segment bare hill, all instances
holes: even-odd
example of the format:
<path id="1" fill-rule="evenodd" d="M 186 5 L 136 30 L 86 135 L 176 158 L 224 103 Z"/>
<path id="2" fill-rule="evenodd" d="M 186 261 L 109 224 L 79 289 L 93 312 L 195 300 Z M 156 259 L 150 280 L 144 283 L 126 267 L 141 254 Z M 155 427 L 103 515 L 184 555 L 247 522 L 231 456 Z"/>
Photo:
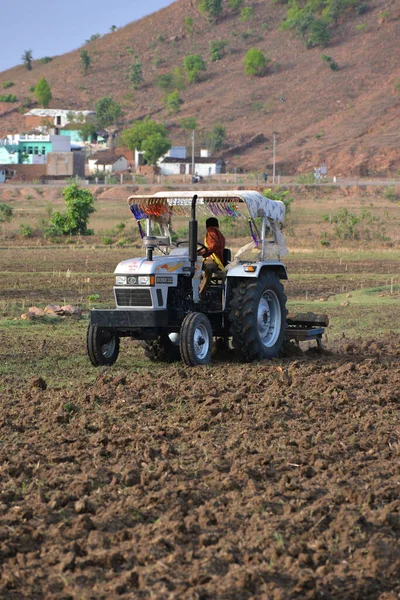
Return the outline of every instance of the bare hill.
<path id="1" fill-rule="evenodd" d="M 53 95 L 52 108 L 91 109 L 95 101 L 110 94 L 123 105 L 125 125 L 148 114 L 168 125 L 174 143 L 187 142 L 179 123 L 182 117 L 195 116 L 202 127 L 211 127 L 219 122 L 225 126 L 228 134 L 225 155 L 235 165 L 261 171 L 272 161 L 272 133 L 277 133 L 277 169 L 282 173 L 308 172 L 323 160 L 331 173 L 365 175 L 396 173 L 400 167 L 400 66 L 398 60 L 400 41 L 400 12 L 398 0 L 367 0 L 368 11 L 360 15 L 351 10 L 342 15 L 328 46 L 308 49 L 293 33 L 279 28 L 288 7 L 269 0 L 254 0 L 251 4 L 255 13 L 246 23 L 226 7 L 216 25 L 210 24 L 191 0 L 179 0 L 168 7 L 90 43 L 85 46 L 93 62 L 85 78 L 80 69 L 80 49 L 55 58 L 45 65 L 36 59 L 31 72 L 21 65 L 0 74 L 0 82 L 11 81 L 15 84 L 1 93 L 11 92 L 17 96 L 18 104 L 0 103 L 0 135 L 22 130 L 24 122 L 20 109 L 22 101 L 33 94 L 28 90 L 43 76 L 49 82 Z M 201 83 L 187 85 L 181 93 L 183 101 L 180 112 L 170 116 L 164 106 L 161 90 L 154 85 L 157 76 L 183 64 L 184 56 L 198 52 L 207 62 L 207 70 Z M 271 60 L 269 72 L 263 77 L 245 77 L 243 59 L 250 46 L 262 50 Z M 144 84 L 134 91 L 128 78 L 131 60 L 130 47 L 143 63 Z M 216 40 L 227 40 L 226 55 L 220 61 L 210 62 L 209 43 Z M 339 69 L 334 72 L 321 57 L 328 54 L 338 63 Z M 186 17 L 194 18 L 193 33 L 187 34 L 184 23 Z M 260 133 L 267 139 L 260 142 Z"/>

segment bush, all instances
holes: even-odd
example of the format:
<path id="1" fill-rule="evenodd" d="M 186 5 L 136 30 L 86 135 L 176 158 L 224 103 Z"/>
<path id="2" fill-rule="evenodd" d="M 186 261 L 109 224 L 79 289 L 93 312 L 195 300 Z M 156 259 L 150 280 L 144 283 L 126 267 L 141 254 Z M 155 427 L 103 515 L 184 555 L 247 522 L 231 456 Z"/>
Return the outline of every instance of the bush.
<path id="1" fill-rule="evenodd" d="M 355 5 L 355 9 L 354 9 L 357 15 L 361 15 L 366 13 L 369 9 L 369 8 L 366 2 L 362 2 L 356 6 Z"/>
<path id="2" fill-rule="evenodd" d="M 0 203 L 0 223 L 3 223 L 10 222 L 12 218 L 13 214 L 13 208 L 10 206 L 4 203 Z"/>
<path id="3" fill-rule="evenodd" d="M 384 197 L 391 202 L 397 202 L 400 198 L 400 194 L 399 194 L 394 186 L 387 186 L 384 191 Z"/>
<path id="4" fill-rule="evenodd" d="M 245 74 L 248 76 L 257 76 L 259 77 L 264 75 L 268 64 L 270 62 L 261 51 L 254 48 L 250 48 L 246 54 L 244 61 L 245 69 Z"/>
<path id="5" fill-rule="evenodd" d="M 191 36 L 193 32 L 193 29 L 194 19 L 190 17 L 185 17 L 184 22 L 184 27 L 187 34 L 187 35 Z"/>
<path id="6" fill-rule="evenodd" d="M 169 113 L 171 114 L 179 112 L 180 108 L 180 106 L 183 102 L 180 96 L 178 91 L 174 91 L 167 96 L 166 103 L 166 107 Z"/>
<path id="7" fill-rule="evenodd" d="M 46 64 L 52 61 L 53 59 L 52 57 L 46 56 L 42 58 L 41 57 L 40 61 L 42 64 Z"/>
<path id="8" fill-rule="evenodd" d="M 350 212 L 347 208 L 344 208 L 335 215 L 323 215 L 324 220 L 335 224 L 335 233 L 338 238 L 343 240 L 346 239 L 358 239 L 359 237 L 358 225 L 360 222 L 360 218 L 355 215 L 356 214 Z"/>
<path id="9" fill-rule="evenodd" d="M 297 177 L 296 182 L 297 183 L 305 185 L 314 184 L 315 182 L 314 171 L 310 173 L 302 174 Z"/>
<path id="10" fill-rule="evenodd" d="M 253 16 L 254 12 L 252 7 L 248 6 L 244 6 L 241 10 L 239 20 L 242 22 L 247 22 Z"/>
<path id="11" fill-rule="evenodd" d="M 189 83 L 194 83 L 199 81 L 201 77 L 201 72 L 206 70 L 206 64 L 202 58 L 198 53 L 193 55 L 189 55 L 184 58 L 184 67 Z"/>
<path id="12" fill-rule="evenodd" d="M 21 224 L 19 228 L 19 234 L 23 237 L 32 237 L 33 233 L 33 231 L 30 225 L 26 224 Z"/>
<path id="13" fill-rule="evenodd" d="M 210 58 L 212 62 L 218 61 L 219 60 L 223 57 L 225 53 L 225 49 L 227 45 L 227 42 L 223 40 L 219 40 L 221 41 L 210 41 Z"/>
<path id="14" fill-rule="evenodd" d="M 44 227 L 43 234 L 43 235 L 46 239 L 49 238 L 59 238 L 63 235 L 63 231 L 62 231 L 54 224 L 50 222 Z"/>
<path id="15" fill-rule="evenodd" d="M 327 46 L 331 38 L 331 34 L 327 27 L 328 24 L 322 20 L 314 20 L 311 24 L 310 28 L 310 32 L 306 44 L 308 48 L 316 46 L 320 46 L 323 47 Z"/>
<path id="16" fill-rule="evenodd" d="M 2 88 L 5 89 L 12 87 L 15 84 L 11 81 L 6 81 L 2 83 Z"/>
<path id="17" fill-rule="evenodd" d="M 335 71 L 339 69 L 339 65 L 338 64 L 333 58 L 324 54 L 321 57 L 323 61 L 324 61 L 329 65 L 330 69 Z"/>
<path id="18" fill-rule="evenodd" d="M 138 56 L 135 56 L 134 60 L 131 65 L 129 75 L 129 79 L 131 82 L 134 89 L 137 89 L 143 81 L 143 63 L 139 60 Z"/>
<path id="19" fill-rule="evenodd" d="M 111 237 L 107 236 L 103 236 L 102 239 L 102 243 L 105 245 L 110 245 L 112 244 L 114 240 Z"/>
<path id="20" fill-rule="evenodd" d="M 17 98 L 16 95 L 10 94 L 6 95 L 0 96 L 0 102 L 5 102 L 12 103 L 17 102 Z"/>
<path id="21" fill-rule="evenodd" d="M 239 9 L 243 4 L 244 0 L 228 0 L 227 4 L 230 9 L 236 12 L 236 11 L 240 10 Z"/>
<path id="22" fill-rule="evenodd" d="M 101 34 L 97 33 L 96 34 L 92 34 L 89 39 L 85 40 L 86 43 L 89 43 L 95 41 L 100 38 L 101 38 Z"/>

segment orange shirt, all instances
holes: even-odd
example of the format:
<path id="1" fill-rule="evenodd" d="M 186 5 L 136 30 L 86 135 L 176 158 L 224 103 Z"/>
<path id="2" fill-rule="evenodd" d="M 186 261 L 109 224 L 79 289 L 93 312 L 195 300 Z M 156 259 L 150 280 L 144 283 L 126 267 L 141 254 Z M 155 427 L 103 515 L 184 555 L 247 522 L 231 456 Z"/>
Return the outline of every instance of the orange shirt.
<path id="1" fill-rule="evenodd" d="M 203 257 L 205 258 L 214 254 L 218 257 L 222 264 L 223 262 L 223 253 L 225 246 L 225 239 L 219 228 L 211 226 L 207 228 L 205 239 L 205 244 L 207 247 L 207 251 L 203 253 Z"/>

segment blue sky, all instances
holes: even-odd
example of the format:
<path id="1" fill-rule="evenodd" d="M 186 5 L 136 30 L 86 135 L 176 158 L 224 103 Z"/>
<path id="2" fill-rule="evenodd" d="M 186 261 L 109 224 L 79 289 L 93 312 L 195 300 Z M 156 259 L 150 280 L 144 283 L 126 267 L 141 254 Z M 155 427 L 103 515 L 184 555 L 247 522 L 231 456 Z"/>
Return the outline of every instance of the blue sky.
<path id="1" fill-rule="evenodd" d="M 25 50 L 32 49 L 34 59 L 62 54 L 78 48 L 93 34 L 99 33 L 104 34 L 109 32 L 109 28 L 113 25 L 120 27 L 171 4 L 173 0 L 119 0 L 115 3 L 104 0 L 66 0 L 62 2 L 58 0 L 20 0 L 2 3 L 0 12 L 1 32 L 0 72 L 22 63 L 21 56 Z"/>

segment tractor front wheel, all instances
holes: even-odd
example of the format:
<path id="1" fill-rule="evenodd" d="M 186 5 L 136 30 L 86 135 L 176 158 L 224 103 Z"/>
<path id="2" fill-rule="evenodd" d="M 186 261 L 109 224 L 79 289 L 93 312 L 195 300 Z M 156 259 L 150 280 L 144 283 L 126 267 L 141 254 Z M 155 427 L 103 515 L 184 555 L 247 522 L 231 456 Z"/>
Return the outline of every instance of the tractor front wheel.
<path id="1" fill-rule="evenodd" d="M 119 354 L 120 338 L 113 331 L 95 326 L 89 325 L 87 331 L 87 350 L 91 363 L 95 366 L 103 366 L 115 364 Z"/>
<path id="2" fill-rule="evenodd" d="M 242 279 L 233 290 L 230 313 L 230 318 L 232 341 L 235 350 L 247 361 L 259 360 L 277 357 L 281 351 L 284 340 L 286 328 L 286 296 L 278 276 L 273 272 L 263 272 L 258 279 Z"/>
<path id="3" fill-rule="evenodd" d="M 205 314 L 194 312 L 190 312 L 184 319 L 181 327 L 180 338 L 180 350 L 183 361 L 189 366 L 195 366 L 208 364 L 211 360 L 213 343 L 213 334 L 210 322 Z"/>

